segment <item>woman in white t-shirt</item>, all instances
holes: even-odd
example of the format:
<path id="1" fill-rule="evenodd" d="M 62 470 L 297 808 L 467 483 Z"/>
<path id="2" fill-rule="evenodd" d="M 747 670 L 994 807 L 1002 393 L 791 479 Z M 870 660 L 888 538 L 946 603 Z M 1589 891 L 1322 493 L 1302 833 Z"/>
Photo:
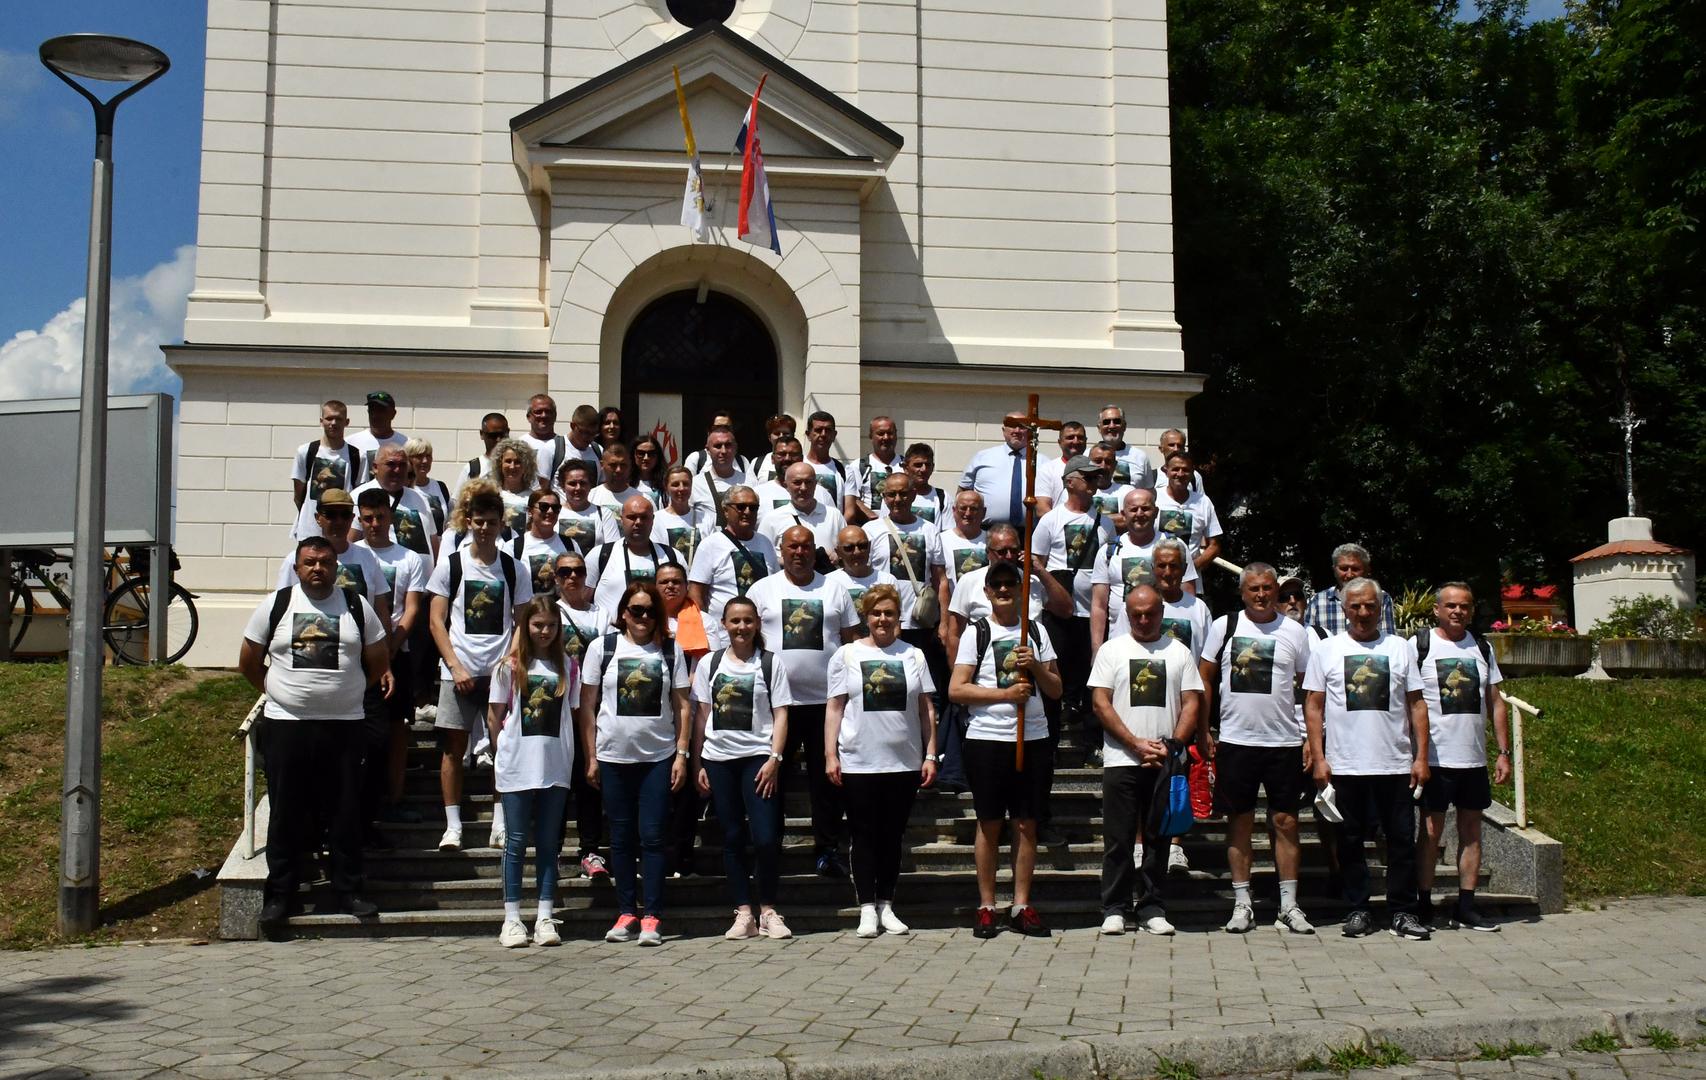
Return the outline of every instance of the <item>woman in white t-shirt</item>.
<path id="1" fill-rule="evenodd" d="M 663 498 L 661 494 L 664 484 L 665 458 L 661 444 L 655 437 L 647 435 L 636 438 L 631 447 L 632 469 L 631 484 L 652 499 L 654 507 L 659 505 Z"/>
<path id="2" fill-rule="evenodd" d="M 532 490 L 539 485 L 537 458 L 534 448 L 523 440 L 513 438 L 499 441 L 494 448 L 492 456 L 495 475 L 505 507 L 504 526 L 518 534 L 524 531 L 528 524 L 528 498 Z"/>
<path id="3" fill-rule="evenodd" d="M 615 614 L 622 631 L 608 634 L 589 645 L 585 655 L 579 724 L 586 779 L 601 790 L 611 833 L 610 862 L 620 915 L 605 937 L 610 943 L 638 940 L 642 946 L 662 945 L 659 931 L 671 797 L 686 782 L 691 730 L 688 703 L 689 681 L 684 657 L 667 631 L 662 598 L 652 581 L 634 581 L 625 588 Z M 643 917 L 637 913 L 635 892 L 637 856 L 644 879 L 646 908 Z"/>
<path id="4" fill-rule="evenodd" d="M 403 445 L 412 473 L 412 484 L 426 499 L 433 512 L 435 524 L 435 531 L 442 532 L 447 524 L 452 504 L 449 489 L 443 481 L 431 478 L 429 474 L 433 464 L 433 449 L 429 441 L 419 438 L 411 438 Z"/>
<path id="5" fill-rule="evenodd" d="M 654 519 L 652 540 L 673 547 L 685 565 L 690 565 L 699 543 L 709 528 L 710 517 L 700 508 L 695 508 L 691 502 L 694 474 L 684 466 L 676 465 L 669 468 L 665 474 L 661 492 L 656 501 L 659 507 Z"/>
<path id="6" fill-rule="evenodd" d="M 738 596 L 725 605 L 722 624 L 730 645 L 714 651 L 698 665 L 693 681 L 695 778 L 700 795 L 712 797 L 724 834 L 723 854 L 727 882 L 736 905 L 734 923 L 724 936 L 734 940 L 761 936 L 782 940 L 793 935 L 775 908 L 780 872 L 782 812 L 778 773 L 787 741 L 788 706 L 793 703 L 785 666 L 777 656 L 762 649 L 758 609 L 751 599 Z M 755 862 L 760 915 L 755 922 L 751 898 Z"/>
<path id="7" fill-rule="evenodd" d="M 505 948 L 525 947 L 529 937 L 520 916 L 523 866 L 530 839 L 535 850 L 538 909 L 532 940 L 538 946 L 560 945 L 553 914 L 566 807 L 573 767 L 573 704 L 578 698 L 579 667 L 564 655 L 561 621 L 553 597 L 537 595 L 525 605 L 508 654 L 492 673 L 487 722 L 495 752 L 494 778 L 505 827 L 502 868 L 505 918 L 498 940 Z"/>
<path id="8" fill-rule="evenodd" d="M 895 586 L 880 583 L 866 591 L 858 604 L 870 635 L 842 646 L 829 662 L 826 720 L 826 772 L 831 782 L 844 789 L 850 839 L 852 872 L 861 913 L 856 935 L 870 939 L 880 931 L 904 935 L 909 929 L 892 910 L 904 834 L 918 787 L 933 784 L 938 768 L 932 695 L 935 689 L 922 651 L 900 640 L 901 598 Z"/>

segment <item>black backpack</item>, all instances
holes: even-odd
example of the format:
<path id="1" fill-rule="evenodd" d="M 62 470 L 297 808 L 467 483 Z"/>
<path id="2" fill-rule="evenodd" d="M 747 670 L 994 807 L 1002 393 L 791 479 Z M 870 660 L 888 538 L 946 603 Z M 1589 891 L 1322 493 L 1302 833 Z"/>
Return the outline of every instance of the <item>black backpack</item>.
<path id="1" fill-rule="evenodd" d="M 350 486 L 346 490 L 352 489 L 360 483 L 361 463 L 361 452 L 352 444 L 346 443 L 345 448 L 348 464 L 348 474 L 345 482 Z M 305 462 L 311 480 L 313 465 L 322 444 L 321 440 L 315 439 L 308 444 Z"/>
<path id="2" fill-rule="evenodd" d="M 593 684 L 601 696 L 603 680 L 613 659 L 617 645 L 618 633 L 609 631 L 602 638 L 602 652 L 597 681 Z M 676 655 L 674 638 L 670 638 L 661 650 L 665 661 L 665 677 L 671 681 L 671 687 L 673 691 L 673 671 Z M 722 650 L 718 650 L 719 659 Z"/>
<path id="3" fill-rule="evenodd" d="M 609 541 L 599 547 L 597 557 L 599 572 L 601 577 L 609 564 L 609 560 L 611 555 L 617 547 L 618 541 Z M 680 565 L 674 547 L 669 544 L 659 544 L 652 542 L 653 551 L 654 573 L 655 578 L 658 561 L 655 553 L 660 547 L 665 553 L 663 562 L 672 565 Z"/>
<path id="4" fill-rule="evenodd" d="M 990 646 L 992 638 L 992 628 L 988 617 L 981 617 L 973 622 L 972 627 L 974 631 L 975 653 L 973 664 L 973 679 L 977 679 L 977 673 L 981 668 L 982 661 Z M 1041 639 L 1037 623 L 1033 620 L 1028 627 L 1029 637 L 1040 653 Z M 1036 691 L 1041 697 L 1041 690 L 1037 687 Z"/>
<path id="5" fill-rule="evenodd" d="M 1418 667 L 1428 654 L 1433 636 L 1432 630 L 1429 629 L 1418 634 L 1414 639 L 1417 650 L 1417 659 Z M 1486 638 L 1475 638 L 1477 645 L 1484 662 L 1490 671 L 1492 666 L 1491 645 Z"/>
<path id="6" fill-rule="evenodd" d="M 774 654 L 767 650 L 759 649 L 758 655 L 767 695 L 773 691 L 773 670 Z M 710 655 L 707 676 L 707 686 L 714 690 L 716 677 L 727 648 L 718 648 Z M 673 651 L 670 659 L 673 666 Z"/>
<path id="7" fill-rule="evenodd" d="M 276 631 L 288 609 L 296 586 L 289 586 L 275 592 L 269 617 L 265 648 L 269 648 Z M 349 612 L 356 625 L 360 647 L 365 648 L 367 644 L 365 626 L 364 599 L 352 588 L 344 588 L 340 590 L 344 595 Z"/>
<path id="8" fill-rule="evenodd" d="M 461 550 L 452 552 L 448 559 L 449 582 L 446 626 L 450 625 L 451 611 L 463 577 L 461 558 Z M 506 552 L 500 550 L 498 554 L 503 578 L 508 590 L 507 595 L 513 603 L 516 589 L 517 571 L 515 560 Z"/>

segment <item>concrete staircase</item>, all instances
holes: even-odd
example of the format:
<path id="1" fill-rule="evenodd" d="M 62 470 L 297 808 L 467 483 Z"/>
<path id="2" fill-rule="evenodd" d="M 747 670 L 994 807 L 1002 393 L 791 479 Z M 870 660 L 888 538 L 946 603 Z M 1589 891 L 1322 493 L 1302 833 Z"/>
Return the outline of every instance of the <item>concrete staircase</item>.
<path id="1" fill-rule="evenodd" d="M 430 731 L 414 734 L 406 786 L 406 801 L 423 815 L 422 824 L 381 826 L 393 849 L 367 853 L 367 894 L 382 910 L 370 920 L 315 912 L 315 900 L 329 899 L 323 880 L 307 890 L 307 912 L 289 920 L 294 934 L 316 936 L 386 936 L 410 934 L 494 934 L 502 920 L 501 851 L 486 846 L 494 797 L 490 770 L 472 771 L 466 786 L 463 851 L 445 854 L 435 847 L 444 823 L 437 793 L 437 757 Z M 895 904 L 910 924 L 920 928 L 968 925 L 978 902 L 973 867 L 974 818 L 970 794 L 921 793 L 912 816 Z M 1070 842 L 1041 850 L 1033 899 L 1051 925 L 1060 929 L 1098 925 L 1101 852 L 1100 774 L 1069 734 L 1062 744 L 1054 794 L 1055 824 Z M 814 875 L 805 779 L 796 764 L 785 806 L 783 870 L 779 908 L 796 931 L 850 929 L 857 915 L 851 883 Z M 1169 917 L 1183 928 L 1218 927 L 1232 905 L 1223 819 L 1200 822 L 1183 840 L 1191 870 L 1168 875 Z M 731 910 L 722 875 L 721 830 L 715 821 L 703 821 L 692 875 L 666 881 L 665 934 L 712 935 L 728 928 Z M 578 847 L 571 804 L 556 911 L 564 939 L 597 939 L 615 918 L 615 892 L 609 882 L 584 879 L 572 858 Z M 1302 906 L 1319 925 L 1342 915 L 1344 907 L 1328 884 L 1327 862 L 1310 809 L 1303 812 L 1304 868 L 1300 877 Z M 225 936 L 252 937 L 259 896 L 231 891 L 258 887 L 252 858 L 245 878 L 229 861 L 221 879 L 226 891 Z M 1258 918 L 1264 925 L 1274 918 L 1278 890 L 1262 811 L 1258 811 L 1254 884 Z M 1536 890 L 1501 893 L 1498 867 L 1480 893 L 1487 909 L 1529 913 L 1537 908 Z M 1439 869 L 1435 894 L 1447 895 L 1457 887 L 1454 852 Z M 531 921 L 535 895 L 529 883 L 522 910 Z M 1005 898 L 1011 872 L 1000 874 Z M 1370 848 L 1379 884 L 1378 851 Z"/>

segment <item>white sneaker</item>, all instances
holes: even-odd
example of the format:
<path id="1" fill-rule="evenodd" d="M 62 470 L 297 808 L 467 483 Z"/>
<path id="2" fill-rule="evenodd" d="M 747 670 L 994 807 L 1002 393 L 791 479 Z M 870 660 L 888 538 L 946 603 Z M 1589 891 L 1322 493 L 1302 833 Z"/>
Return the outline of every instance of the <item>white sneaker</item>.
<path id="1" fill-rule="evenodd" d="M 1166 918 L 1159 907 L 1149 906 L 1137 912 L 1137 920 L 1142 929 L 1147 933 L 1159 936 L 1173 936 L 1177 930 Z"/>
<path id="2" fill-rule="evenodd" d="M 436 705 L 432 704 L 425 704 L 417 707 L 414 713 L 414 717 L 417 722 L 422 721 L 435 721 L 437 717 L 437 712 Z"/>
<path id="3" fill-rule="evenodd" d="M 474 765 L 479 768 L 491 768 L 493 765 L 493 755 L 489 749 L 482 749 L 475 754 L 474 761 Z"/>
<path id="4" fill-rule="evenodd" d="M 860 917 L 856 935 L 861 938 L 876 938 L 880 933 L 878 910 L 875 904 L 862 904 L 860 908 Z"/>
<path id="5" fill-rule="evenodd" d="M 506 845 L 506 830 L 505 819 L 502 804 L 499 802 L 494 804 L 493 817 L 488 840 L 488 846 L 495 849 L 502 850 Z"/>
<path id="6" fill-rule="evenodd" d="M 462 829 L 458 826 L 448 826 L 441 837 L 438 846 L 440 851 L 459 851 L 462 846 Z"/>
<path id="7" fill-rule="evenodd" d="M 1277 928 L 1284 929 L 1296 934 L 1311 935 L 1315 933 L 1315 929 L 1300 908 L 1294 906 L 1284 911 L 1280 912 L 1274 925 Z"/>
<path id="8" fill-rule="evenodd" d="M 544 947 L 558 946 L 562 943 L 559 933 L 555 928 L 558 921 L 553 918 L 539 918 L 536 922 L 533 935 L 533 945 Z"/>
<path id="9" fill-rule="evenodd" d="M 882 930 L 886 933 L 896 935 L 905 935 L 910 933 L 910 927 L 897 917 L 890 902 L 879 902 L 878 907 L 879 920 Z"/>
<path id="10" fill-rule="evenodd" d="M 1124 934 L 1126 930 L 1126 924 L 1122 914 L 1110 914 L 1104 918 L 1099 931 L 1102 935 L 1114 936 Z"/>
<path id="11" fill-rule="evenodd" d="M 1254 909 L 1248 904 L 1236 904 L 1231 917 L 1225 926 L 1225 930 L 1230 933 L 1245 933 L 1251 930 L 1255 924 Z"/>
<path id="12" fill-rule="evenodd" d="M 1182 845 L 1170 845 L 1167 866 L 1168 871 L 1176 873 L 1188 872 L 1190 868 L 1189 862 Z"/>
<path id="13" fill-rule="evenodd" d="M 509 948 L 517 948 L 524 947 L 528 944 L 529 938 L 525 925 L 518 919 L 505 920 L 500 932 L 499 942 L 502 947 Z"/>
<path id="14" fill-rule="evenodd" d="M 1133 854 L 1133 862 L 1135 867 L 1142 868 L 1144 857 L 1144 845 L 1140 842 L 1134 845 Z"/>

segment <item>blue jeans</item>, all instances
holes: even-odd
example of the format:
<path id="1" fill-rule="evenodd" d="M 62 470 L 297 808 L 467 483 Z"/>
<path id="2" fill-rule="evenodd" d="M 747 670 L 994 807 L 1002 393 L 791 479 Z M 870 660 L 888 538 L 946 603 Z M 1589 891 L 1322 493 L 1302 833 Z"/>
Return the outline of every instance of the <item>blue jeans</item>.
<path id="1" fill-rule="evenodd" d="M 702 760 L 710 784 L 717 817 L 723 828 L 723 856 L 727 881 L 736 907 L 751 906 L 751 883 L 754 861 L 757 868 L 757 890 L 760 905 L 774 905 L 778 891 L 781 838 L 781 801 L 776 792 L 767 799 L 756 794 L 756 778 L 768 757 L 754 756 L 728 761 Z M 753 851 L 752 858 L 746 853 L 749 837 Z"/>
<path id="2" fill-rule="evenodd" d="M 659 918 L 666 867 L 666 844 L 671 808 L 670 775 L 673 757 L 654 762 L 630 763 L 599 762 L 599 773 L 610 837 L 610 868 L 618 900 L 619 914 L 637 914 L 635 887 L 636 848 L 645 897 L 645 915 Z"/>
<path id="3" fill-rule="evenodd" d="M 535 853 L 535 870 L 539 901 L 554 901 L 559 872 L 558 860 L 564 833 L 565 812 L 569 790 L 563 786 L 499 793 L 505 818 L 505 842 L 502 867 L 505 903 L 520 902 L 526 850 L 531 835 Z"/>

